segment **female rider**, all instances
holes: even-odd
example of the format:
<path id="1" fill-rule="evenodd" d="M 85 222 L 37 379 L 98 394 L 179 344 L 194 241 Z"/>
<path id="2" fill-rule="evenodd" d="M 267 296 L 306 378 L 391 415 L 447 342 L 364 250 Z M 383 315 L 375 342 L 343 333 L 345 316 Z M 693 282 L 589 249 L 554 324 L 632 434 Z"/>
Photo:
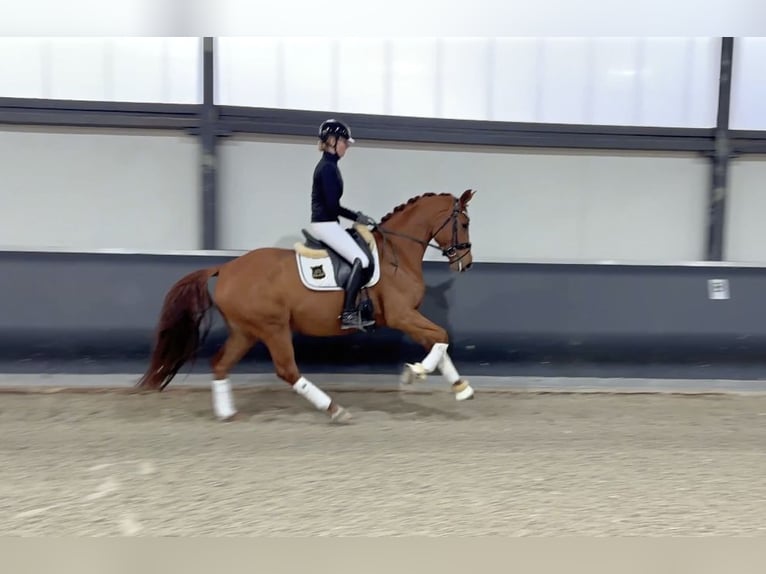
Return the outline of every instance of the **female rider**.
<path id="1" fill-rule="evenodd" d="M 363 321 L 356 302 L 358 293 L 361 287 L 362 271 L 370 265 L 368 257 L 339 223 L 339 216 L 367 225 L 375 225 L 375 221 L 360 212 L 354 212 L 340 205 L 340 199 L 343 194 L 343 180 L 337 163 L 345 154 L 350 144 L 354 143 L 349 127 L 342 122 L 334 119 L 328 119 L 321 124 L 319 130 L 319 149 L 322 155 L 314 170 L 312 190 L 312 215 L 310 228 L 313 235 L 336 251 L 350 263 L 352 267 L 345 290 L 345 297 L 341 317 L 341 329 L 363 328 L 374 323 L 374 321 Z"/>

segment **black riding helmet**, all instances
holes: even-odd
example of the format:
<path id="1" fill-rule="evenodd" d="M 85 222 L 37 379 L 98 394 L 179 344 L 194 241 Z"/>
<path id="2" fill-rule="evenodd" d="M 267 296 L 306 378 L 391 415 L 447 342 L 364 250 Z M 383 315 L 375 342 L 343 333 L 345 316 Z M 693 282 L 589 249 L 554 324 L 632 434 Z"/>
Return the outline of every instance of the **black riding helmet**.
<path id="1" fill-rule="evenodd" d="M 355 140 L 351 136 L 350 128 L 344 122 L 334 119 L 328 119 L 321 124 L 319 130 L 319 139 L 323 142 L 325 142 L 329 136 L 333 135 L 337 137 L 341 137 L 347 139 L 349 143 L 355 143 Z"/>

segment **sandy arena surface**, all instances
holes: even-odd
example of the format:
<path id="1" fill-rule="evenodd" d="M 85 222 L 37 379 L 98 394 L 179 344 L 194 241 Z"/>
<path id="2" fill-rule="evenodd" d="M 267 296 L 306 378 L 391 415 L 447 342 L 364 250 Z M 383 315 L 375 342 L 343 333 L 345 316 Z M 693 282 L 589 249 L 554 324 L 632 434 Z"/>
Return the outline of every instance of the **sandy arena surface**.
<path id="1" fill-rule="evenodd" d="M 131 394 L 119 389 L 98 393 L 0 394 L 0 535 L 343 535 L 360 536 L 421 535 L 754 535 L 766 532 L 766 396 L 699 396 L 507 393 L 477 392 L 477 400 L 458 404 L 449 393 L 332 392 L 355 416 L 354 425 L 335 427 L 290 390 L 235 389 L 242 420 L 224 425 L 211 419 L 210 392 L 180 388 L 160 394 Z"/>

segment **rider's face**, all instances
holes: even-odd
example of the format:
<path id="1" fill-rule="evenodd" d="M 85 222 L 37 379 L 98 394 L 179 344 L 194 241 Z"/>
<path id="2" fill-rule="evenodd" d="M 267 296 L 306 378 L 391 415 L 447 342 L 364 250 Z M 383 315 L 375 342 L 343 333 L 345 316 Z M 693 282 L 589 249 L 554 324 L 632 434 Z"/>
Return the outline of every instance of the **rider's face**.
<path id="1" fill-rule="evenodd" d="M 338 138 L 336 145 L 336 152 L 339 157 L 343 157 L 348 149 L 348 141 L 344 138 Z"/>

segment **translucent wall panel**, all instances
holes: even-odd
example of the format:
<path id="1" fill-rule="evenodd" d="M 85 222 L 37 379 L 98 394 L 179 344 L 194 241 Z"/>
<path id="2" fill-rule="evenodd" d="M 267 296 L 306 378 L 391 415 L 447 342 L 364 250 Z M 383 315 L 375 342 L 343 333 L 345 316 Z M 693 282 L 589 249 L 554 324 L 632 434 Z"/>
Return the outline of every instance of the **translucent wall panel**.
<path id="1" fill-rule="evenodd" d="M 0 38 L 0 97 L 42 98 L 173 103 L 201 103 L 201 38 L 106 38 L 67 38 Z"/>
<path id="2" fill-rule="evenodd" d="M 575 38 L 552 38 L 544 40 L 537 64 L 540 77 L 540 104 L 535 117 L 523 120 L 553 123 L 588 123 L 586 111 L 588 104 L 588 86 L 592 72 L 589 68 L 590 63 L 589 41 Z"/>
<path id="3" fill-rule="evenodd" d="M 441 79 L 437 96 L 440 103 L 440 116 L 459 119 L 489 119 L 491 112 L 489 108 L 491 94 L 490 69 L 491 40 L 484 38 L 452 38 L 441 41 Z"/>
<path id="4" fill-rule="evenodd" d="M 717 38 L 696 38 L 687 40 L 691 43 L 689 61 L 689 71 L 684 80 L 689 84 L 687 95 L 678 105 L 678 115 L 682 117 L 682 121 L 674 122 L 668 122 L 668 125 L 678 125 L 684 127 L 715 127 L 717 118 L 718 95 L 720 72 L 721 40 Z M 659 56 L 655 66 L 664 65 L 663 56 Z M 683 116 L 679 113 L 688 107 L 687 115 Z"/>
<path id="5" fill-rule="evenodd" d="M 522 121 L 618 125 L 685 127 L 710 127 L 715 126 L 720 39 L 709 38 L 548 38 L 538 42 L 536 51 L 525 45 L 523 62 L 535 61 L 534 68 L 529 63 L 523 77 L 536 89 L 537 104 L 534 113 L 518 119 Z M 532 82 L 530 68 L 537 70 L 537 82 Z"/>
<path id="6" fill-rule="evenodd" d="M 71 99 L 104 100 L 108 98 L 107 94 L 110 90 L 108 86 L 113 80 L 110 70 L 104 41 L 97 38 L 73 38 L 65 41 L 55 41 L 47 50 L 47 69 L 49 76 L 49 97 L 59 99 Z"/>
<path id="7" fill-rule="evenodd" d="M 50 97 L 48 66 L 44 66 L 44 61 L 47 65 L 48 43 L 37 38 L 0 38 L 0 97 Z"/>
<path id="8" fill-rule="evenodd" d="M 398 39 L 392 42 L 391 75 L 391 113 L 395 115 L 433 117 L 439 117 L 436 91 L 438 75 L 437 42 L 433 39 Z"/>
<path id="9" fill-rule="evenodd" d="M 143 38 L 157 45 L 161 44 L 164 80 L 162 93 L 162 100 L 155 100 L 172 103 L 201 103 L 203 99 L 202 54 L 202 38 Z M 141 40 L 142 38 L 130 38 L 131 46 L 134 40 Z M 141 70 L 140 65 L 133 68 Z M 137 80 L 142 76 L 136 75 Z M 154 61 L 158 60 L 155 56 Z"/>
<path id="10" fill-rule="evenodd" d="M 736 38 L 734 44 L 734 59 L 732 77 L 730 127 L 734 129 L 759 130 L 766 130 L 766 38 Z"/>
<path id="11" fill-rule="evenodd" d="M 377 114 L 388 114 L 390 101 L 387 63 L 390 57 L 390 52 L 385 41 L 380 39 L 343 39 L 339 44 L 337 109 L 342 112 Z"/>
<path id="12" fill-rule="evenodd" d="M 642 42 L 641 63 L 641 71 L 643 80 L 640 84 L 638 93 L 639 115 L 644 125 L 693 125 L 690 114 L 692 107 L 688 105 L 692 95 L 692 86 L 689 80 L 693 70 L 692 64 L 695 44 L 693 39 L 675 38 L 652 38 Z M 703 127 L 708 118 L 702 118 Z M 717 96 L 712 101 L 717 102 Z"/>
<path id="13" fill-rule="evenodd" d="M 285 84 L 283 102 L 283 107 L 295 109 L 314 109 L 327 110 L 337 108 L 337 71 L 334 65 L 337 60 L 333 53 L 334 42 L 325 38 L 293 38 L 283 43 L 284 67 L 281 71 Z"/>
<path id="14" fill-rule="evenodd" d="M 464 119 L 555 123 L 695 127 L 715 126 L 720 39 L 714 38 L 477 38 L 299 39 L 287 38 L 259 39 L 219 38 L 218 104 L 269 106 L 282 108 L 325 109 L 332 111 Z M 264 50 L 262 58 L 251 54 L 260 49 L 260 41 L 279 48 Z M 273 54 L 271 63 L 266 63 L 267 54 Z"/>
<path id="15" fill-rule="evenodd" d="M 585 99 L 584 113 L 585 123 L 600 124 L 628 124 L 635 125 L 641 123 L 639 101 L 641 78 L 641 44 L 633 38 L 618 38 L 610 39 L 594 38 L 585 51 L 585 57 L 589 60 L 590 74 L 585 75 L 586 79 L 585 93 L 589 95 Z"/>
<path id="16" fill-rule="evenodd" d="M 281 73 L 284 67 L 283 57 L 280 39 L 271 37 L 255 38 L 237 38 L 216 39 L 215 52 L 216 50 L 215 100 L 219 103 L 244 106 L 277 108 L 284 107 L 282 101 L 283 81 Z"/>
<path id="17" fill-rule="evenodd" d="M 493 41 L 490 47 L 491 57 L 491 66 L 490 70 L 491 86 L 489 90 L 491 100 L 490 117 L 494 120 L 523 122 L 538 117 L 539 97 L 541 90 L 537 65 L 542 47 L 542 40 L 533 38 L 498 38 Z"/>

